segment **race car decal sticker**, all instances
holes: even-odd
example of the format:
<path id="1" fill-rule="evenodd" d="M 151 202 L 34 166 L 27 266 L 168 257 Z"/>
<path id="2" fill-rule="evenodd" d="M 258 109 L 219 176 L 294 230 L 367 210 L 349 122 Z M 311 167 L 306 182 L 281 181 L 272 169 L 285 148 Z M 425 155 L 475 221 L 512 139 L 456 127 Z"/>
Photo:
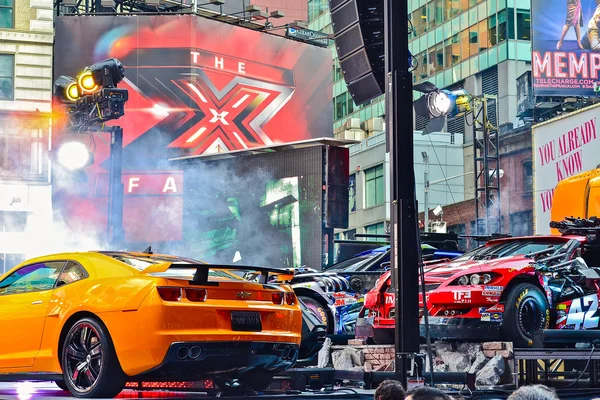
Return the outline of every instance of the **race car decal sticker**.
<path id="1" fill-rule="evenodd" d="M 573 299 L 569 308 L 566 323 L 568 325 L 574 325 L 576 329 L 593 329 L 598 327 L 600 318 L 598 310 L 598 294 L 593 294 L 580 298 Z"/>
<path id="2" fill-rule="evenodd" d="M 490 320 L 493 322 L 501 322 L 503 314 L 501 313 L 497 313 L 497 312 L 495 313 L 491 313 L 490 316 Z"/>
<path id="3" fill-rule="evenodd" d="M 481 316 L 481 321 L 488 322 L 492 321 L 491 320 L 491 314 L 489 313 L 483 313 Z"/>
<path id="4" fill-rule="evenodd" d="M 487 312 L 498 312 L 503 313 L 505 309 L 504 304 L 497 304 L 485 310 Z"/>
<path id="5" fill-rule="evenodd" d="M 503 294 L 502 293 L 501 291 L 493 290 L 483 290 L 481 294 L 483 295 L 481 296 L 494 296 L 499 297 Z"/>
<path id="6" fill-rule="evenodd" d="M 457 303 L 471 303 L 472 299 L 472 295 L 470 291 L 458 290 L 454 290 L 456 291 L 452 291 L 453 295 L 454 302 Z"/>
<path id="7" fill-rule="evenodd" d="M 484 286 L 484 290 L 495 291 L 500 291 L 504 290 L 504 287 L 502 286 Z"/>

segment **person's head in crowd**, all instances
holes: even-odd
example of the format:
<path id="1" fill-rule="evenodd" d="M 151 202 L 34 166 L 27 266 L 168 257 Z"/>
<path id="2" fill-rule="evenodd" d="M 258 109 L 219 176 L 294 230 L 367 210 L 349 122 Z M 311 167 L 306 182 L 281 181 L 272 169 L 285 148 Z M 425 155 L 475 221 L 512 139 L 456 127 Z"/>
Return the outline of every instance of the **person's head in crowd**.
<path id="1" fill-rule="evenodd" d="M 543 385 L 531 385 L 529 386 L 524 386 L 520 388 L 511 394 L 508 398 L 508 400 L 559 400 L 559 398 L 553 389 L 547 387 Z"/>
<path id="2" fill-rule="evenodd" d="M 401 383 L 397 381 L 393 380 L 384 380 L 378 387 L 375 392 L 374 396 L 374 400 L 405 400 L 405 392 L 403 387 Z"/>
<path id="3" fill-rule="evenodd" d="M 433 387 L 422 386 L 412 389 L 407 392 L 406 400 L 452 400 L 450 396 L 445 393 L 441 390 Z"/>

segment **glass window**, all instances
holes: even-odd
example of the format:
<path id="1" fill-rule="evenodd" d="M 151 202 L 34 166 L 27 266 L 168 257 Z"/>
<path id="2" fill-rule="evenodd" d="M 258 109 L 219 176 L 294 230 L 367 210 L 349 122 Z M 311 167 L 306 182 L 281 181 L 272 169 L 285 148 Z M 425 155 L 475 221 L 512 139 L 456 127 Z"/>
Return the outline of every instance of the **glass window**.
<path id="1" fill-rule="evenodd" d="M 328 0 L 308 0 L 308 21 L 311 22 L 328 11 Z"/>
<path id="2" fill-rule="evenodd" d="M 0 54 L 0 100 L 14 100 L 14 55 L 4 54 Z M 2 12 L 3 8 L 1 6 L 6 0 L 0 0 L 0 24 L 0 28 L 2 28 Z"/>
<path id="3" fill-rule="evenodd" d="M 469 59 L 470 55 L 470 40 L 469 29 L 462 31 L 460 34 L 461 56 L 463 60 Z"/>
<path id="4" fill-rule="evenodd" d="M 367 234 L 384 235 L 386 234 L 385 229 L 385 225 L 383 222 L 375 224 L 365 226 L 365 233 Z"/>
<path id="5" fill-rule="evenodd" d="M 422 34 L 427 31 L 427 16 L 426 7 L 424 6 L 416 10 L 412 14 L 412 22 L 416 35 L 418 36 Z"/>
<path id="6" fill-rule="evenodd" d="M 38 291 L 50 290 L 52 289 L 65 262 L 63 261 L 58 261 L 54 262 L 40 263 L 23 267 L 12 273 L 0 282 L 0 295 L 14 294 Z"/>
<path id="7" fill-rule="evenodd" d="M 427 71 L 429 67 L 428 64 L 428 59 L 427 54 L 428 53 L 424 52 L 419 54 L 415 57 L 416 59 L 417 64 L 414 76 L 419 79 L 423 79 L 427 77 Z"/>
<path id="8" fill-rule="evenodd" d="M 384 188 L 383 164 L 365 170 L 365 208 L 376 206 L 384 203 L 384 197 L 385 193 Z"/>
<path id="9" fill-rule="evenodd" d="M 510 214 L 510 231 L 512 236 L 529 236 L 533 234 L 533 218 L 532 211 L 526 211 Z M 526 254 L 526 253 L 544 249 L 550 245 L 549 243 L 531 243 L 527 246 L 522 246 L 524 247 L 515 253 L 517 254 Z"/>
<path id="10" fill-rule="evenodd" d="M 498 43 L 497 38 L 497 34 L 496 17 L 497 16 L 493 15 L 488 18 L 488 30 L 489 42 L 490 46 L 494 46 Z"/>
<path id="11" fill-rule="evenodd" d="M 431 29 L 438 25 L 442 24 L 444 19 L 443 6 L 443 0 L 435 0 L 427 3 L 427 15 L 428 29 Z"/>
<path id="12" fill-rule="evenodd" d="M 445 67 L 449 67 L 457 64 L 461 61 L 460 48 L 460 44 L 459 35 L 457 34 L 444 42 L 445 48 Z"/>
<path id="13" fill-rule="evenodd" d="M 59 277 L 56 287 L 62 286 L 84 279 L 88 277 L 86 270 L 79 264 L 73 261 L 68 261 L 65 267 Z"/>
<path id="14" fill-rule="evenodd" d="M 477 25 L 478 37 L 479 52 L 481 52 L 486 49 L 490 47 L 490 38 L 488 30 L 488 23 L 487 19 L 486 19 L 482 21 Z"/>
<path id="15" fill-rule="evenodd" d="M 445 13 L 445 20 L 449 20 L 453 18 L 455 16 L 459 14 L 460 14 L 461 10 L 460 4 L 460 0 L 445 0 L 445 5 L 444 9 Z"/>
<path id="16" fill-rule="evenodd" d="M 477 25 L 473 25 L 469 30 L 469 54 L 472 55 L 476 55 L 480 51 L 479 47 L 478 38 L 478 29 Z"/>
<path id="17" fill-rule="evenodd" d="M 346 113 L 350 114 L 354 112 L 354 108 L 355 108 L 353 100 L 351 95 L 349 94 L 351 93 L 347 93 L 347 108 L 348 112 Z"/>
<path id="18" fill-rule="evenodd" d="M 349 177 L 349 211 L 351 212 L 355 212 L 356 210 L 356 174 L 351 174 Z"/>
<path id="19" fill-rule="evenodd" d="M 517 39 L 522 40 L 531 40 L 531 34 L 530 30 L 531 26 L 530 10 L 517 10 Z"/>
<path id="20" fill-rule="evenodd" d="M 340 119 L 347 115 L 347 106 L 346 93 L 342 93 L 344 94 L 338 95 L 335 99 L 335 119 Z"/>
<path id="21" fill-rule="evenodd" d="M 498 13 L 498 19 L 497 32 L 498 38 L 497 37 L 498 44 L 508 39 L 514 39 L 514 9 L 510 8 L 502 11 Z"/>
<path id="22" fill-rule="evenodd" d="M 533 188 L 532 162 L 531 160 L 528 160 L 523 163 L 523 194 L 532 194 Z"/>
<path id="23" fill-rule="evenodd" d="M 10 29 L 14 28 L 14 0 L 0 0 L 0 28 L 6 28 Z"/>
<path id="24" fill-rule="evenodd" d="M 428 75 L 432 75 L 444 69 L 444 54 L 443 43 L 439 43 L 433 48 L 430 51 L 428 59 Z"/>

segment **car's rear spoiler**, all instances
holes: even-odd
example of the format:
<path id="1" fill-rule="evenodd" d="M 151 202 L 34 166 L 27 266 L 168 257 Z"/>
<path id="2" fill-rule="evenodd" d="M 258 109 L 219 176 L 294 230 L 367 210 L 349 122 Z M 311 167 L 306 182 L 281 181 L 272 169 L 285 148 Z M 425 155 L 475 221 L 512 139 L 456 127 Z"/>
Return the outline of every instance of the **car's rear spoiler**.
<path id="1" fill-rule="evenodd" d="M 161 273 L 165 273 L 171 270 L 195 270 L 192 280 L 188 282 L 197 285 L 204 285 L 208 284 L 209 270 L 228 270 L 251 271 L 260 273 L 259 283 L 264 284 L 269 283 L 269 275 L 277 275 L 277 282 L 290 281 L 293 277 L 293 271 L 288 269 L 284 269 L 264 267 L 233 265 L 203 264 L 199 264 L 176 263 L 167 262 L 152 265 L 140 272 L 144 274 Z"/>

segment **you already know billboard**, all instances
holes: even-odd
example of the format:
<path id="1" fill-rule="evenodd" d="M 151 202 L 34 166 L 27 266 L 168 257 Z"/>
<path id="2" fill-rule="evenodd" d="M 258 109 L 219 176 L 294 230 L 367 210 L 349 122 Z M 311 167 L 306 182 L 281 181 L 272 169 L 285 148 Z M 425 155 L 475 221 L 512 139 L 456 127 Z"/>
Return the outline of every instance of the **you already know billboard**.
<path id="1" fill-rule="evenodd" d="M 531 7 L 533 37 L 532 38 L 532 64 L 533 86 L 536 96 L 584 96 L 593 95 L 594 82 L 600 82 L 600 4 L 593 0 L 533 0 Z"/>
<path id="2" fill-rule="evenodd" d="M 547 234 L 551 232 L 549 226 L 554 189 L 559 181 L 588 170 L 594 169 L 599 164 L 600 144 L 598 132 L 598 127 L 600 112 L 600 105 L 595 105 L 578 112 L 554 119 L 533 127 L 534 177 L 534 208 L 535 234 Z"/>

